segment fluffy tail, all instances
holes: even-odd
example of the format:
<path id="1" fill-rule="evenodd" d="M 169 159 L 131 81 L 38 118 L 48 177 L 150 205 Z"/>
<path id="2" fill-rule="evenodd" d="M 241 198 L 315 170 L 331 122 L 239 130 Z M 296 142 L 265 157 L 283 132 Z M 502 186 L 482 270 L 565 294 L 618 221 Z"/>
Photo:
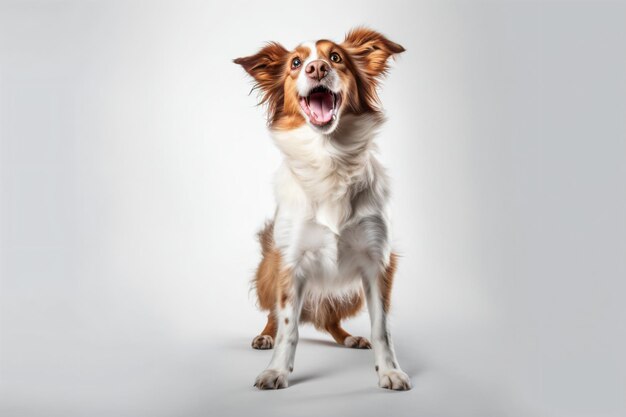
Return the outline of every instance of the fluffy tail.
<path id="1" fill-rule="evenodd" d="M 263 256 L 267 255 L 272 251 L 274 247 L 273 238 L 273 233 L 274 221 L 267 220 L 262 230 L 259 231 L 257 235 L 260 243 Z"/>
<path id="2" fill-rule="evenodd" d="M 273 240 L 273 221 L 267 221 L 262 229 L 258 234 L 258 238 L 261 246 L 262 258 L 258 266 L 255 276 L 252 281 L 251 289 L 255 289 L 258 297 L 258 306 L 263 310 L 270 310 L 276 305 L 276 295 L 279 269 L 280 267 L 280 256 L 275 248 Z"/>

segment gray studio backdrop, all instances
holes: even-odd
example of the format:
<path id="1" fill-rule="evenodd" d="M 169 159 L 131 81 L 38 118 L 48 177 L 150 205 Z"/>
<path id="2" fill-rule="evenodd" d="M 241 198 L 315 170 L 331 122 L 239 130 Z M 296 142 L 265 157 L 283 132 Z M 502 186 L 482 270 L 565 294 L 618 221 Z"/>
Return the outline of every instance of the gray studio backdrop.
<path id="1" fill-rule="evenodd" d="M 626 230 L 626 5 L 615 2 L 384 2 L 249 2 L 1 1 L 0 14 L 0 414 L 7 417 L 54 416 L 344 416 L 359 415 L 614 417 L 626 414 L 625 312 Z M 382 158 L 393 180 L 394 238 L 402 257 L 393 296 L 391 322 L 401 364 L 413 378 L 414 390 L 395 394 L 377 389 L 371 352 L 336 348 L 327 336 L 304 327 L 289 390 L 257 393 L 251 384 L 272 353 L 251 350 L 248 343 L 264 324 L 248 284 L 259 258 L 254 233 L 274 211 L 271 178 L 281 158 L 265 131 L 264 117 L 243 71 L 230 60 L 256 51 L 265 41 L 276 40 L 291 48 L 303 40 L 326 37 L 340 41 L 348 28 L 365 23 L 408 49 L 395 63 L 381 93 L 389 120 L 378 139 Z M 368 336 L 368 320 L 365 314 L 346 325 L 351 332 Z"/>

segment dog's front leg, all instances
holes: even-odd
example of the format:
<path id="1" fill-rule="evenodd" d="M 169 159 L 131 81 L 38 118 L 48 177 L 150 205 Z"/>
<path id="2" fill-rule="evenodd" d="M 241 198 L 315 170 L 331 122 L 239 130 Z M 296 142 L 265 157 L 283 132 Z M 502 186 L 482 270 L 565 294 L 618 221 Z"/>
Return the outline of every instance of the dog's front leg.
<path id="1" fill-rule="evenodd" d="M 363 274 L 363 282 L 371 323 L 371 339 L 375 357 L 375 369 L 378 374 L 380 387 L 395 390 L 407 390 L 411 389 L 411 382 L 407 374 L 401 370 L 396 357 L 390 333 L 387 326 L 387 314 L 392 277 L 395 267 L 390 265 L 382 273 L 367 271 Z"/>
<path id="2" fill-rule="evenodd" d="M 281 286 L 275 313 L 278 325 L 274 350 L 272 358 L 267 368 L 257 376 L 254 386 L 260 389 L 279 389 L 288 387 L 288 375 L 293 369 L 296 348 L 298 341 L 298 325 L 299 317 L 302 306 L 302 280 L 296 278 L 290 271 L 285 271 L 281 281 Z"/>

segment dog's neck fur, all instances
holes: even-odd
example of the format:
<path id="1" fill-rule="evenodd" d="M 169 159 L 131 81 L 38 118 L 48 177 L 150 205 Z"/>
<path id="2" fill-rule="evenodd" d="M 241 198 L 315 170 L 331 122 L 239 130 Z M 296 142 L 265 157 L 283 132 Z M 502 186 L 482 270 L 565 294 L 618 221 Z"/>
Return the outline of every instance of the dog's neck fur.
<path id="1" fill-rule="evenodd" d="M 306 196 L 307 204 L 311 208 L 311 213 L 319 223 L 327 226 L 334 232 L 338 234 L 342 224 L 351 216 L 353 198 L 362 191 L 373 187 L 382 172 L 380 166 L 373 156 L 375 134 L 385 120 L 380 113 L 359 116 L 349 115 L 343 116 L 337 129 L 332 134 L 327 135 L 317 132 L 307 124 L 290 131 L 272 131 L 272 137 L 284 156 L 285 165 Z M 278 203 L 281 204 L 281 196 L 277 195 Z"/>

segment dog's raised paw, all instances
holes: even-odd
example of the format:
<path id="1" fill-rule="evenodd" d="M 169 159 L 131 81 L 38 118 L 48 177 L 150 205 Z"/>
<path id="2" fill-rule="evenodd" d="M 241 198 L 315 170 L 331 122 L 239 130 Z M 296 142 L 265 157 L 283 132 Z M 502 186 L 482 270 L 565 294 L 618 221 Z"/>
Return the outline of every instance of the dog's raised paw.
<path id="1" fill-rule="evenodd" d="M 274 369 L 267 369 L 257 376 L 254 385 L 255 387 L 262 390 L 288 388 L 288 373 Z"/>
<path id="2" fill-rule="evenodd" d="M 391 369 L 379 373 L 379 386 L 386 389 L 403 391 L 411 389 L 411 384 L 410 379 L 406 373 L 400 370 L 395 369 Z"/>
<path id="3" fill-rule="evenodd" d="M 251 344 L 252 348 L 261 350 L 272 349 L 273 347 L 274 342 L 272 336 L 266 335 L 257 335 L 253 340 Z"/>
<path id="4" fill-rule="evenodd" d="M 345 338 L 344 343 L 345 346 L 350 348 L 365 349 L 371 349 L 371 345 L 370 343 L 366 338 L 358 336 L 349 336 Z"/>

